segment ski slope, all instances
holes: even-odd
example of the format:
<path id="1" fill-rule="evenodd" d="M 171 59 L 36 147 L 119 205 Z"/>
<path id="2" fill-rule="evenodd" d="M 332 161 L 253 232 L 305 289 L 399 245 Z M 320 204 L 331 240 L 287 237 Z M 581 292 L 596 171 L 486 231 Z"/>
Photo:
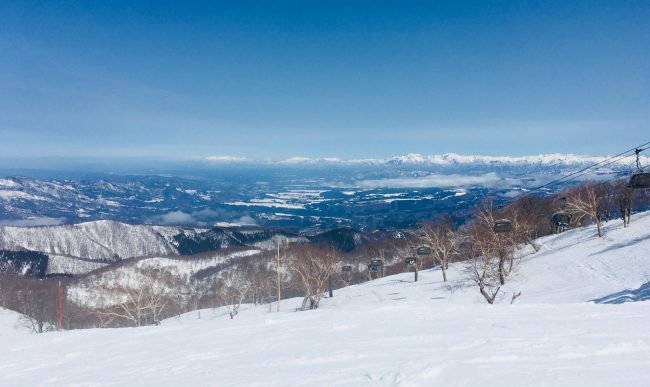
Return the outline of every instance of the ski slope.
<path id="1" fill-rule="evenodd" d="M 486 305 L 476 288 L 466 280 L 460 263 L 450 267 L 448 284 L 442 283 L 438 269 L 422 271 L 416 284 L 411 273 L 404 273 L 339 290 L 316 311 L 296 312 L 300 299 L 283 300 L 280 314 L 274 306 L 242 306 L 239 316 L 230 321 L 224 309 L 197 311 L 164 321 L 161 326 L 123 329 L 101 329 L 30 335 L 9 325 L 6 310 L 0 313 L 0 386 L 69 386 L 73 385 L 120 386 L 188 385 L 197 386 L 471 386 L 487 383 L 503 386 L 577 386 L 650 385 L 650 329 L 650 303 L 643 301 L 650 279 L 650 212 L 633 216 L 631 227 L 624 230 L 616 220 L 606 224 L 604 238 L 596 238 L 594 228 L 589 227 L 537 240 L 543 249 L 534 254 L 524 249 L 517 276 L 505 287 L 496 305 Z M 521 291 L 522 295 L 511 305 L 511 293 Z"/>

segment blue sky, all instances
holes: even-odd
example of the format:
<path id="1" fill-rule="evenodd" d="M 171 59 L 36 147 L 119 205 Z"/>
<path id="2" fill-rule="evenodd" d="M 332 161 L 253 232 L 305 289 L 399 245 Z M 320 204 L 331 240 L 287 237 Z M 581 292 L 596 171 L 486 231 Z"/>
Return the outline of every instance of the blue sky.
<path id="1" fill-rule="evenodd" d="M 279 159 L 294 156 L 383 157 L 412 152 L 427 154 L 451 152 L 496 155 L 516 155 L 559 152 L 586 154 L 613 154 L 650 139 L 650 1 L 496 1 L 362 2 L 329 0 L 324 2 L 188 1 L 76 1 L 0 2 L 0 143 L 4 157 L 152 157 L 181 158 L 221 155 Z"/>

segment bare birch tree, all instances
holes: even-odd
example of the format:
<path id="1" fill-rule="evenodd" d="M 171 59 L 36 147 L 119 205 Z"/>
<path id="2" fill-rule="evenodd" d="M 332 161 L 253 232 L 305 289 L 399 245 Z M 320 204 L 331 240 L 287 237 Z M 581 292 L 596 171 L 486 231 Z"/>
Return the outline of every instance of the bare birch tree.
<path id="1" fill-rule="evenodd" d="M 171 298 L 170 290 L 155 280 L 149 271 L 143 271 L 143 275 L 135 286 L 123 285 L 110 288 L 104 288 L 104 291 L 110 294 L 112 298 L 119 300 L 115 305 L 98 311 L 97 314 L 103 324 L 111 324 L 117 320 L 136 327 L 153 324 L 158 325 L 162 319 L 166 316 L 165 312 L 170 304 Z"/>
<path id="2" fill-rule="evenodd" d="M 418 230 L 420 240 L 431 249 L 431 253 L 436 263 L 440 265 L 444 283 L 447 281 L 447 271 L 450 259 L 455 252 L 458 239 L 453 230 L 453 223 L 444 220 L 433 224 L 422 224 Z"/>
<path id="3" fill-rule="evenodd" d="M 318 309 L 323 294 L 327 291 L 330 280 L 337 268 L 338 258 L 334 252 L 320 247 L 307 245 L 302 245 L 291 252 L 289 259 L 289 268 L 294 286 L 302 290 L 303 294 L 303 298 L 301 310 L 312 309 Z"/>
<path id="4" fill-rule="evenodd" d="M 250 281 L 246 277 L 246 273 L 242 270 L 237 268 L 229 271 L 224 279 L 220 293 L 220 298 L 224 301 L 231 320 L 238 315 L 240 307 L 251 290 Z"/>
<path id="5" fill-rule="evenodd" d="M 599 189 L 598 185 L 594 184 L 585 184 L 568 191 L 566 196 L 567 200 L 566 201 L 567 211 L 573 214 L 577 221 L 584 222 L 586 220 L 593 220 L 597 227 L 597 235 L 601 237 L 603 236 L 601 219 L 602 201 L 603 197 L 602 193 Z"/>

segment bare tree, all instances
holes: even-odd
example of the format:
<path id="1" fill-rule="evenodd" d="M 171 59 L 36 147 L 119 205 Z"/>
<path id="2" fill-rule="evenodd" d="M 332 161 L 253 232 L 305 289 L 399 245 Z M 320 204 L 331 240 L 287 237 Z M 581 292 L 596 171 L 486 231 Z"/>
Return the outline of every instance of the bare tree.
<path id="1" fill-rule="evenodd" d="M 503 216 L 510 220 L 512 225 L 512 233 L 509 235 L 510 241 L 514 246 L 521 245 L 530 245 L 536 253 L 540 250 L 540 246 L 533 240 L 539 236 L 541 224 L 547 225 L 546 219 L 540 219 L 540 209 L 534 208 L 538 202 L 525 199 L 523 199 L 509 206 L 504 209 Z"/>
<path id="2" fill-rule="evenodd" d="M 511 232 L 501 233 L 497 233 L 493 227 L 497 220 L 502 214 L 495 212 L 492 207 L 491 203 L 485 202 L 481 208 L 477 211 L 472 224 L 473 228 L 472 233 L 474 242 L 476 246 L 481 248 L 481 254 L 490 261 L 496 258 L 498 269 L 499 284 L 504 285 L 507 276 L 514 270 L 515 264 L 514 259 L 515 247 L 517 242 L 516 238 L 518 237 L 516 223 Z M 514 223 L 510 218 L 511 223 Z"/>
<path id="3" fill-rule="evenodd" d="M 481 293 L 488 303 L 493 304 L 501 288 L 506 282 L 506 278 L 514 272 L 516 265 L 514 252 L 515 238 L 514 227 L 513 232 L 503 233 L 496 233 L 493 226 L 500 215 L 494 212 L 490 202 L 485 202 L 476 212 L 472 220 L 466 227 L 467 236 L 471 242 L 470 249 L 471 258 L 466 264 L 466 271 L 470 279 L 477 284 Z"/>
<path id="4" fill-rule="evenodd" d="M 330 279 L 337 268 L 338 258 L 333 251 L 316 246 L 308 245 L 302 245 L 297 248 L 293 249 L 289 258 L 289 267 L 293 284 L 303 292 L 304 298 L 301 306 L 301 310 L 312 309 L 318 308 L 323 294 L 328 288 Z"/>
<path id="5" fill-rule="evenodd" d="M 577 221 L 584 223 L 585 220 L 592 220 L 596 223 L 598 236 L 603 237 L 601 220 L 602 204 L 604 196 L 600 186 L 595 184 L 585 184 L 569 190 L 568 191 L 566 197 L 567 198 L 566 202 L 567 210 L 575 216 Z"/>
<path id="6" fill-rule="evenodd" d="M 262 304 L 266 300 L 276 291 L 277 273 L 269 268 L 264 262 L 255 264 L 253 262 L 246 267 L 246 276 L 249 286 L 250 296 L 252 299 L 254 305 Z"/>
<path id="7" fill-rule="evenodd" d="M 102 320 L 104 324 L 112 324 L 115 320 L 124 322 L 135 327 L 154 324 L 158 325 L 165 314 L 167 307 L 171 304 L 170 291 L 160 283 L 155 281 L 150 271 L 144 271 L 142 278 L 136 286 L 129 286 L 123 285 L 111 288 L 105 288 L 104 290 L 120 301 L 113 306 L 97 311 L 98 317 Z"/>
<path id="8" fill-rule="evenodd" d="M 620 181 L 614 185 L 614 194 L 618 207 L 620 216 L 623 222 L 624 227 L 628 227 L 630 222 L 632 202 L 633 190 L 628 187 L 626 181 Z"/>
<path id="9" fill-rule="evenodd" d="M 246 273 L 240 269 L 235 269 L 229 271 L 223 281 L 220 293 L 220 297 L 224 302 L 229 313 L 230 319 L 233 319 L 239 312 L 240 307 L 249 293 L 251 288 L 250 282 L 246 277 Z"/>
<path id="10" fill-rule="evenodd" d="M 481 294 L 489 304 L 493 304 L 500 290 L 503 279 L 501 261 L 495 252 L 495 246 L 492 239 L 493 236 L 481 227 L 475 223 L 471 225 L 469 233 L 471 240 L 472 258 L 466 264 L 466 271 L 469 277 L 479 288 Z"/>
<path id="11" fill-rule="evenodd" d="M 454 232 L 453 223 L 447 220 L 443 220 L 434 224 L 426 223 L 421 225 L 418 230 L 419 239 L 431 248 L 431 252 L 434 260 L 440 265 L 444 283 L 447 281 L 447 271 L 450 259 L 455 251 L 458 239 Z"/>

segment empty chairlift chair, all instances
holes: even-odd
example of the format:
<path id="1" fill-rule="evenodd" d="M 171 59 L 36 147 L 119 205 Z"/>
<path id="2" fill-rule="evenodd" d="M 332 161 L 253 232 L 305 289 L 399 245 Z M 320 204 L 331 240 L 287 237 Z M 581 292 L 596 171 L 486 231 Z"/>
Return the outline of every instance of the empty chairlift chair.
<path id="1" fill-rule="evenodd" d="M 512 231 L 512 222 L 508 219 L 501 219 L 496 221 L 495 220 L 493 227 L 493 231 L 496 233 L 507 233 Z"/>
<path id="2" fill-rule="evenodd" d="M 650 172 L 635 172 L 630 178 L 628 185 L 629 188 L 634 189 L 646 189 L 650 188 Z"/>
<path id="3" fill-rule="evenodd" d="M 383 268 L 383 261 L 379 259 L 373 259 L 368 262 L 368 269 L 369 279 L 372 279 L 372 273 L 376 274 L 378 278 L 383 276 L 382 270 Z"/>
<path id="4" fill-rule="evenodd" d="M 430 255 L 432 252 L 431 248 L 427 246 L 421 246 L 417 248 L 417 255 Z"/>
<path id="5" fill-rule="evenodd" d="M 560 233 L 566 231 L 569 227 L 572 215 L 566 212 L 560 211 L 562 212 L 557 212 L 552 215 L 552 232 L 555 234 Z"/>

